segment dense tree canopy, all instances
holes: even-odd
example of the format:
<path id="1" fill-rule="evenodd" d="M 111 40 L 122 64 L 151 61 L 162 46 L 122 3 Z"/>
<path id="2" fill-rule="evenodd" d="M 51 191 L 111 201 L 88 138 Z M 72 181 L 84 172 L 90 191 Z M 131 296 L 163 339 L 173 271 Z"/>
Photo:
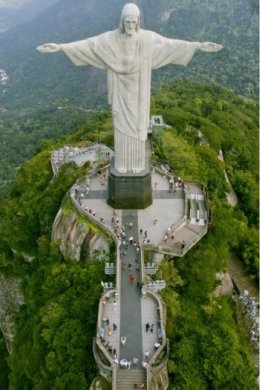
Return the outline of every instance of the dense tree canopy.
<path id="1" fill-rule="evenodd" d="M 152 97 L 152 112 L 163 116 L 165 122 L 173 127 L 163 131 L 154 144 L 155 153 L 161 158 L 166 158 L 177 175 L 189 178 L 200 180 L 205 186 L 210 195 L 210 199 L 225 197 L 225 192 L 229 192 L 229 185 L 225 182 L 224 169 L 228 174 L 234 189 L 238 196 L 239 202 L 234 212 L 234 222 L 238 227 L 237 234 L 233 241 L 233 249 L 244 262 L 249 272 L 253 278 L 258 278 L 258 243 L 257 236 L 258 226 L 259 200 L 258 187 L 259 175 L 258 166 L 259 162 L 258 149 L 258 114 L 257 105 L 254 101 L 242 98 L 219 86 L 214 85 L 188 84 L 184 82 L 178 82 L 163 88 Z M 220 148 L 223 152 L 224 163 L 217 158 Z M 244 233 L 239 233 L 241 228 Z M 243 220 L 243 227 L 240 225 Z"/>
<path id="2" fill-rule="evenodd" d="M 153 135 L 154 160 L 166 159 L 177 175 L 202 181 L 208 193 L 212 215 L 212 223 L 206 237 L 182 259 L 162 263 L 161 272 L 167 283 L 167 287 L 162 293 L 168 309 L 167 332 L 171 346 L 169 364 L 170 388 L 185 389 L 251 389 L 255 388 L 255 370 L 249 355 L 246 341 L 236 322 L 234 302 L 228 298 L 217 298 L 212 294 L 217 285 L 215 273 L 227 269 L 228 258 L 233 252 L 242 258 L 252 278 L 257 278 L 258 255 L 257 194 L 258 175 L 257 164 L 257 108 L 254 102 L 240 98 L 225 89 L 212 85 L 189 84 L 180 82 L 162 89 L 152 97 L 152 112 L 163 115 L 164 119 L 171 127 Z M 86 172 L 87 165 L 81 168 L 65 164 L 57 180 L 52 180 L 50 161 L 50 151 L 65 144 L 84 145 L 100 140 L 112 145 L 113 137 L 110 113 L 104 112 L 91 118 L 76 131 L 55 143 L 48 141 L 42 143 L 34 157 L 23 164 L 17 172 L 13 186 L 0 202 L 0 266 L 1 272 L 22 277 L 22 287 L 25 301 L 15 320 L 14 349 L 6 367 L 6 353 L 2 342 L 3 358 L 1 362 L 1 387 L 6 386 L 9 369 L 9 385 L 16 389 L 88 389 L 96 371 L 94 360 L 90 353 L 97 317 L 97 305 L 101 292 L 102 264 L 95 262 L 91 258 L 86 262 L 78 262 L 64 258 L 50 240 L 52 224 L 64 196 L 72 184 Z M 225 192 L 229 190 L 224 174 L 225 168 L 239 197 L 239 203 L 234 209 L 227 204 Z M 217 158 L 219 149 L 223 149 L 225 162 Z"/>

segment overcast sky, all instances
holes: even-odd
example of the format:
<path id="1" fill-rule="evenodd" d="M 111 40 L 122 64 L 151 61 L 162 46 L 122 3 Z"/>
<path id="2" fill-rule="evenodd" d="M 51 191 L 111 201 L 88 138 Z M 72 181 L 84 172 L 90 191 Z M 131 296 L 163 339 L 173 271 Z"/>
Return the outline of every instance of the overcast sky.
<path id="1" fill-rule="evenodd" d="M 36 1 L 34 0 L 0 0 L 0 7 L 12 8 L 21 6 L 22 5 L 29 2 Z"/>
<path id="2" fill-rule="evenodd" d="M 40 2 L 40 0 L 0 0 L 0 7 L 7 8 L 20 8 L 24 5 L 30 3 L 36 2 Z M 54 3 L 58 0 L 54 0 L 52 2 Z M 51 3 L 51 1 L 47 2 L 50 3 Z M 41 1 L 44 2 L 44 0 Z M 44 8 L 43 6 L 42 8 Z"/>

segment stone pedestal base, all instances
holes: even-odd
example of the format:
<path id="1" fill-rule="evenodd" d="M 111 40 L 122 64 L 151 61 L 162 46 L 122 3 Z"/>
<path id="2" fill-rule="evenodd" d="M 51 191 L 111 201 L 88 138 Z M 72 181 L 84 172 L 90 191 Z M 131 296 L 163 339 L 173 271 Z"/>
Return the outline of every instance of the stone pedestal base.
<path id="1" fill-rule="evenodd" d="M 112 161 L 110 168 L 108 186 L 108 198 L 107 203 L 115 209 L 143 209 L 147 207 L 152 204 L 152 196 L 151 173 L 147 163 L 147 168 L 143 171 L 139 173 L 134 174 L 130 173 L 121 173 L 116 170 Z"/>

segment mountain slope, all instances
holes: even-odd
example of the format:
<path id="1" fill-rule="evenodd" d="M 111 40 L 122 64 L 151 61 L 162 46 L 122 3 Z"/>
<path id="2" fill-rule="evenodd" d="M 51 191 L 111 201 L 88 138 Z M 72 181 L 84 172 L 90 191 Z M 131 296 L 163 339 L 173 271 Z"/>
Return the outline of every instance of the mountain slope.
<path id="1" fill-rule="evenodd" d="M 2 32 L 18 26 L 28 22 L 32 19 L 36 17 L 39 13 L 46 9 L 59 0 L 46 0 L 43 2 L 40 0 L 27 0 L 22 1 L 16 0 L 11 1 L 9 0 L 0 0 L 0 32 Z"/>
<path id="2" fill-rule="evenodd" d="M 234 299 L 230 297 L 217 297 L 212 294 L 216 286 L 216 272 L 227 270 L 227 261 L 231 253 L 235 251 L 248 263 L 250 257 L 258 260 L 258 230 L 247 223 L 248 212 L 241 210 L 245 203 L 234 209 L 227 205 L 225 194 L 224 163 L 218 160 L 217 151 L 220 145 L 223 149 L 227 168 L 236 176 L 246 171 L 254 176 L 257 154 L 258 115 L 257 105 L 226 90 L 212 85 L 202 85 L 179 82 L 159 90 L 152 98 L 153 113 L 163 113 L 164 119 L 174 127 L 160 131 L 157 142 L 154 138 L 154 158 L 164 157 L 177 171 L 203 181 L 206 186 L 212 213 L 212 224 L 208 233 L 188 255 L 178 261 L 167 261 L 161 265 L 158 276 L 166 281 L 166 289 L 161 292 L 167 307 L 167 336 L 170 340 L 169 371 L 171 388 L 188 389 L 207 389 L 229 389 L 231 382 L 234 389 L 257 389 L 256 380 L 257 372 L 250 358 L 245 333 L 237 324 L 237 307 Z M 0 270 L 10 276 L 19 276 L 22 280 L 24 303 L 15 319 L 13 351 L 8 360 L 9 368 L 9 389 L 89 389 L 96 370 L 94 359 L 91 352 L 96 326 L 98 303 L 101 293 L 101 281 L 104 276 L 104 264 L 100 261 L 78 261 L 63 256 L 50 241 L 53 221 L 65 194 L 77 179 L 85 175 L 89 165 L 79 168 L 69 164 L 64 166 L 56 180 L 52 180 L 50 154 L 52 150 L 63 145 L 82 145 L 98 137 L 104 142 L 111 124 L 111 115 L 99 113 L 78 130 L 53 144 L 49 141 L 31 160 L 26 162 L 17 173 L 13 191 L 0 201 Z M 246 180 L 242 183 L 244 196 L 253 192 L 252 180 Z M 210 145 L 201 144 L 198 135 L 199 129 L 207 139 Z M 1 390 L 8 379 L 1 369 L 2 377 Z M 73 207 L 68 201 L 66 210 L 69 214 Z M 30 263 L 25 254 L 33 256 Z M 245 162 L 240 158 L 248 154 Z M 110 259 L 116 258 L 112 251 Z M 2 357 L 1 363 L 7 360 Z"/>
<path id="3" fill-rule="evenodd" d="M 66 97 L 75 102 L 89 107 L 104 106 L 106 102 L 106 87 L 105 74 L 93 68 L 76 69 L 64 55 L 60 53 L 53 55 L 42 55 L 34 50 L 37 45 L 46 42 L 63 42 L 81 39 L 90 36 L 118 27 L 121 8 L 125 1 L 121 0 L 88 0 L 63 0 L 43 12 L 39 17 L 19 28 L 0 35 L 0 68 L 4 68 L 11 78 L 5 93 L 0 94 L 0 104 L 7 108 L 28 106 L 52 101 L 57 98 Z M 202 81 L 216 81 L 232 88 L 242 95 L 257 97 L 257 74 L 258 58 L 257 54 L 258 38 L 258 23 L 257 8 L 252 7 L 257 3 L 252 0 L 245 4 L 243 0 L 223 0 L 211 5 L 207 0 L 203 0 L 196 4 L 179 0 L 172 1 L 166 0 L 144 0 L 138 2 L 142 12 L 142 23 L 143 27 L 157 31 L 166 36 L 195 41 L 210 40 L 224 44 L 225 48 L 222 52 L 213 55 L 202 53 L 197 54 L 187 68 L 172 66 L 154 72 L 153 84 L 154 88 L 172 79 L 180 76 L 191 80 Z"/>

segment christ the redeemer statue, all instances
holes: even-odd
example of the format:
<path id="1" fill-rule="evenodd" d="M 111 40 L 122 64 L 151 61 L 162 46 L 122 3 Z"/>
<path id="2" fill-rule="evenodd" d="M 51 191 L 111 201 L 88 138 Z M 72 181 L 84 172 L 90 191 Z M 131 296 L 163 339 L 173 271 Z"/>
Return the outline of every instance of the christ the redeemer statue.
<path id="1" fill-rule="evenodd" d="M 115 139 L 115 169 L 121 173 L 139 173 L 145 169 L 145 144 L 149 124 L 150 108 L 150 96 L 151 74 L 152 69 L 156 69 L 168 64 L 187 65 L 197 50 L 209 52 L 216 52 L 222 49 L 221 45 L 209 42 L 190 42 L 167 38 L 151 31 L 140 29 L 140 10 L 134 3 L 128 3 L 122 8 L 120 27 L 113 31 L 109 31 L 97 36 L 70 43 L 62 44 L 49 43 L 36 47 L 41 53 L 49 53 L 63 51 L 77 67 L 91 65 L 107 71 L 108 91 L 108 101 L 112 107 L 113 123 Z"/>

